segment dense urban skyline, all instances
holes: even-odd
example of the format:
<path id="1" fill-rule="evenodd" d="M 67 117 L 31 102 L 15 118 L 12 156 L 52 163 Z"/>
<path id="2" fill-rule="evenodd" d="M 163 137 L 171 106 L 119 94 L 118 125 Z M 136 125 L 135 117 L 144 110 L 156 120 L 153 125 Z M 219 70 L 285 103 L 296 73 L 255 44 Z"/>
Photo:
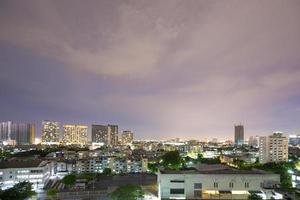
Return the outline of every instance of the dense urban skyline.
<path id="1" fill-rule="evenodd" d="M 179 138 L 233 138 L 235 124 L 242 123 L 245 127 L 245 137 L 252 135 L 269 135 L 274 131 L 280 130 L 288 134 L 300 134 L 300 5 L 299 1 L 221 1 L 92 1 L 86 4 L 81 1 L 29 1 L 25 2 L 2 0 L 0 4 L 0 121 L 33 122 L 40 126 L 42 120 L 53 120 L 65 124 L 118 124 L 121 129 L 133 130 L 137 138 L 156 139 Z"/>

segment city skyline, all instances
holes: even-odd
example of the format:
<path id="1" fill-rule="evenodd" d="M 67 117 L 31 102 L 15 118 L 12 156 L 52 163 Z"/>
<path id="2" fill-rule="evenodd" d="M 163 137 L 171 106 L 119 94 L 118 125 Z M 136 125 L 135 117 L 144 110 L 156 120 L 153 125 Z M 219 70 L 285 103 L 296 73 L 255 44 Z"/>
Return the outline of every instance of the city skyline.
<path id="1" fill-rule="evenodd" d="M 234 138 L 234 124 L 241 123 L 245 128 L 245 138 L 257 135 L 268 135 L 277 130 L 282 131 L 287 135 L 300 133 L 300 11 L 300 1 L 274 1 L 270 2 L 252 1 L 92 1 L 87 4 L 77 1 L 52 1 L 42 2 L 30 1 L 22 2 L 5 0 L 0 2 L 0 113 L 0 122 L 9 121 L 35 123 L 40 138 L 41 121 L 47 119 L 67 124 L 117 124 L 121 130 L 132 130 L 136 139 L 203 138 Z"/>

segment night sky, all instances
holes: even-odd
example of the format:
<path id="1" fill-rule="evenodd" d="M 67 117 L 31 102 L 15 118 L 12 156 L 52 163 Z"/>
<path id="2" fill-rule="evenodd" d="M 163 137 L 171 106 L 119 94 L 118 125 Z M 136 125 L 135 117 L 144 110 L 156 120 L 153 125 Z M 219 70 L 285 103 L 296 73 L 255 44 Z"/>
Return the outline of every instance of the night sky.
<path id="1" fill-rule="evenodd" d="M 130 1 L 122 0 L 92 1 L 60 0 L 38 1 L 0 0 L 0 121 L 33 122 L 39 124 L 45 119 L 59 121 L 63 123 L 98 124 L 118 124 L 120 130 L 127 129 L 134 130 L 136 138 L 155 139 L 165 139 L 179 137 L 185 139 L 191 138 L 200 139 L 216 137 L 222 139 L 233 137 L 233 126 L 237 123 L 244 123 L 246 136 L 255 135 L 267 135 L 277 130 L 290 134 L 300 133 L 300 0 L 272 1 L 208 1 L 142 0 Z"/>

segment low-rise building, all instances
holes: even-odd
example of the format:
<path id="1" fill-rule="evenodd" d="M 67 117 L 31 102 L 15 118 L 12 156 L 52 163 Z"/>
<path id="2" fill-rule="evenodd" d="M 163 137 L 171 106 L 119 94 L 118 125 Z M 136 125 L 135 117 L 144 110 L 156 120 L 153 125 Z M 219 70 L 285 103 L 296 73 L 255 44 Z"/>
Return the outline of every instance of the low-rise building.
<path id="1" fill-rule="evenodd" d="M 238 170 L 225 165 L 215 164 L 217 165 L 201 165 L 196 168 L 193 168 L 185 170 L 170 170 L 160 169 L 158 173 L 158 193 L 160 199 L 246 199 L 251 192 L 256 192 L 260 194 L 264 194 L 263 199 L 269 199 L 274 196 L 272 193 L 273 188 L 276 188 L 280 182 L 280 175 L 270 173 L 260 170 Z"/>
<path id="2" fill-rule="evenodd" d="M 51 175 L 51 167 L 49 162 L 40 160 L 38 159 L 25 159 L 27 160 L 18 159 L 18 160 L 14 158 L 14 159 L 9 160 L 0 162 L 0 185 L 1 189 L 5 189 L 13 187 L 16 184 L 20 182 L 27 181 L 33 184 L 33 189 L 36 190 L 41 189 L 45 186 L 44 185 Z"/>

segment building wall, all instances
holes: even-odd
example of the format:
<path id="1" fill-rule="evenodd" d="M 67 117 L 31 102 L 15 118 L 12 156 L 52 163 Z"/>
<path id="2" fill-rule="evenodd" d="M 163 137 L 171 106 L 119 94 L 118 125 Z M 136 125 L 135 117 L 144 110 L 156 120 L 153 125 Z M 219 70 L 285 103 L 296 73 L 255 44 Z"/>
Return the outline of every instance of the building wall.
<path id="1" fill-rule="evenodd" d="M 123 131 L 122 133 L 121 140 L 122 144 L 128 144 L 132 143 L 133 139 L 133 132 L 129 131 Z"/>
<path id="2" fill-rule="evenodd" d="M 12 122 L 10 121 L 6 122 L 1 122 L 0 125 L 0 141 L 6 141 L 11 139 L 11 126 Z"/>
<path id="3" fill-rule="evenodd" d="M 235 128 L 235 144 L 240 145 L 244 143 L 244 127 L 241 125 L 236 125 Z"/>
<path id="4" fill-rule="evenodd" d="M 88 141 L 87 136 L 87 134 L 88 126 L 82 125 L 63 125 L 64 133 L 63 143 L 69 145 L 69 144 L 82 145 L 86 145 Z"/>
<path id="5" fill-rule="evenodd" d="M 116 125 L 92 125 L 92 142 L 97 143 L 104 143 L 104 144 L 109 146 L 113 146 L 118 144 L 118 126 Z"/>
<path id="6" fill-rule="evenodd" d="M 227 198 L 232 199 L 246 199 L 248 195 L 247 191 L 258 191 L 262 189 L 262 185 L 268 183 L 266 182 L 271 181 L 280 182 L 280 176 L 275 174 L 265 175 L 249 174 L 245 175 L 239 174 L 163 174 L 159 173 L 158 176 L 159 198 L 165 199 L 174 198 L 200 199 L 202 198 L 206 199 L 215 198 L 225 197 L 227 195 Z M 171 189 L 184 189 L 184 194 L 170 194 Z M 229 191 L 230 194 L 218 194 L 219 191 Z M 201 185 L 201 188 L 195 188 L 195 184 Z"/>
<path id="7" fill-rule="evenodd" d="M 60 140 L 60 130 L 59 123 L 54 121 L 43 121 L 42 124 L 42 143 L 45 144 L 59 144 Z"/>
<path id="8" fill-rule="evenodd" d="M 275 162 L 288 161 L 288 141 L 287 137 L 283 137 L 281 133 L 274 133 L 273 135 L 266 137 L 260 137 L 259 140 L 259 159 L 260 163 Z"/>
<path id="9" fill-rule="evenodd" d="M 16 184 L 23 181 L 28 181 L 32 183 L 33 183 L 33 188 L 34 190 L 41 189 L 43 188 L 45 183 L 48 179 L 50 176 L 50 172 L 51 168 L 48 164 L 42 167 L 21 168 L 14 168 L 0 169 L 0 181 L 1 189 L 5 189 L 13 187 Z"/>

